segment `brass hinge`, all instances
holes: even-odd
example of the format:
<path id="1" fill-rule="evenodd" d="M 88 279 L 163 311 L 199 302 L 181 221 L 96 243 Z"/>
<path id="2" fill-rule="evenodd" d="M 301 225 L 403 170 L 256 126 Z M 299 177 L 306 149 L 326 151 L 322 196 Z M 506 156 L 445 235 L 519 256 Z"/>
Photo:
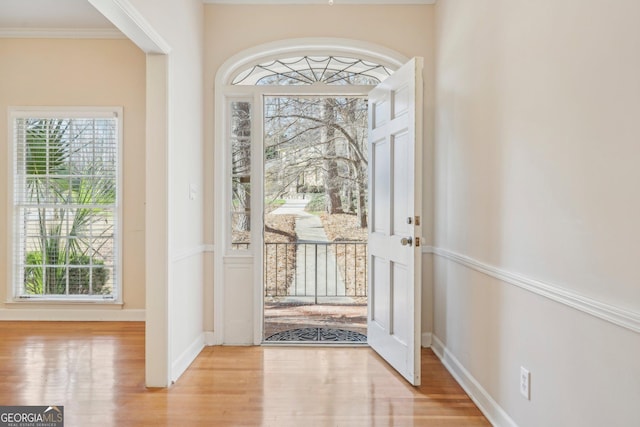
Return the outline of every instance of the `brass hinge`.
<path id="1" fill-rule="evenodd" d="M 418 247 L 419 247 L 421 243 L 420 241 L 420 237 L 416 237 L 415 240 L 415 246 Z"/>
<path id="2" fill-rule="evenodd" d="M 415 219 L 414 224 L 417 226 L 421 225 L 420 224 L 420 216 L 415 216 Z"/>

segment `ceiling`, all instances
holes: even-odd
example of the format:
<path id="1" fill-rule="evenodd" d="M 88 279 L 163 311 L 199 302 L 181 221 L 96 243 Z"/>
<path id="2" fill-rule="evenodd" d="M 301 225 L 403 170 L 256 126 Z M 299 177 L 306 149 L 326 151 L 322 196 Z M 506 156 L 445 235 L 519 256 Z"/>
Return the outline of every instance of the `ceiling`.
<path id="1" fill-rule="evenodd" d="M 25 35 L 29 33 L 58 32 L 68 31 L 94 33 L 102 32 L 106 37 L 109 33 L 120 34 L 113 25 L 86 0 L 0 0 L 0 36 Z M 329 0 L 203 0 L 204 3 L 235 4 L 328 4 Z M 432 4 L 436 0 L 334 0 L 334 4 Z"/>
<path id="2" fill-rule="evenodd" d="M 0 0 L 0 28 L 67 29 L 113 29 L 113 25 L 105 18 L 86 0 Z"/>

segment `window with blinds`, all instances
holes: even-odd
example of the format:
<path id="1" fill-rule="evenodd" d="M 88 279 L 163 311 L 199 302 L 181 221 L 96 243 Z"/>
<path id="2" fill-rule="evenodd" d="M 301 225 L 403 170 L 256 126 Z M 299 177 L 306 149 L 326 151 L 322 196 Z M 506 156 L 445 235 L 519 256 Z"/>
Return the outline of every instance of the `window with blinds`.
<path id="1" fill-rule="evenodd" d="M 14 297 L 18 299 L 89 299 L 114 300 L 118 298 L 119 268 L 118 256 L 119 250 L 119 191 L 120 111 L 113 109 L 107 111 L 74 113 L 68 112 L 12 111 L 11 124 L 13 128 L 13 204 L 14 212 L 13 275 Z"/>

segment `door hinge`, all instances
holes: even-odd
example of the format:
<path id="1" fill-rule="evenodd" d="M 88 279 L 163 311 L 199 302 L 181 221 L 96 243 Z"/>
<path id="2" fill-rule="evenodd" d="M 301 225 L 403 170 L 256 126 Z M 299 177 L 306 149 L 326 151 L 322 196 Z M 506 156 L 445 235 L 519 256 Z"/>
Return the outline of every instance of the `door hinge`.
<path id="1" fill-rule="evenodd" d="M 421 243 L 420 239 L 421 241 L 420 237 L 416 237 L 415 240 L 415 247 L 419 247 Z"/>
<path id="2" fill-rule="evenodd" d="M 420 224 L 420 216 L 415 216 L 415 219 L 414 224 L 417 226 L 421 225 Z"/>

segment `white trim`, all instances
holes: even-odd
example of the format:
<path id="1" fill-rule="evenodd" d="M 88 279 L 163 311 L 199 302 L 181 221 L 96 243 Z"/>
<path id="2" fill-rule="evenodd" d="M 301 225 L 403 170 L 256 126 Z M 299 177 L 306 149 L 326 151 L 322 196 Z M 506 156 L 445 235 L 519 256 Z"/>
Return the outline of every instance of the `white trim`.
<path id="1" fill-rule="evenodd" d="M 61 106 L 8 106 L 9 118 L 28 118 L 36 115 L 40 118 L 58 118 L 64 114 L 72 118 L 118 118 L 122 119 L 123 115 L 123 107 L 119 106 L 71 106 L 67 107 Z"/>
<path id="2" fill-rule="evenodd" d="M 373 43 L 350 39 L 334 38 L 299 38 L 297 39 L 287 39 L 259 45 L 241 52 L 227 59 L 219 69 L 216 75 L 216 87 L 221 87 L 230 83 L 235 74 L 240 71 L 268 60 L 291 55 L 308 54 L 331 54 L 335 55 L 344 54 L 354 57 L 371 60 L 396 70 L 410 59 L 388 48 Z"/>
<path id="3" fill-rule="evenodd" d="M 5 295 L 7 299 L 11 300 L 15 297 L 14 274 L 14 259 L 15 244 L 13 236 L 15 223 L 14 193 L 15 187 L 15 176 L 16 162 L 14 157 L 16 148 L 15 138 L 13 134 L 14 126 L 13 116 L 15 108 L 9 106 L 7 114 L 7 136 L 6 143 L 7 151 L 5 160 L 6 164 L 6 223 L 0 225 L 5 227 L 5 260 L 6 264 L 5 273 Z"/>
<path id="4" fill-rule="evenodd" d="M 215 251 L 215 245 L 211 244 L 205 244 L 204 247 L 204 252 L 209 253 L 214 253 Z"/>
<path id="5" fill-rule="evenodd" d="M 232 255 L 222 256 L 224 265 L 252 265 L 254 261 L 254 255 L 240 255 L 236 256 Z"/>
<path id="6" fill-rule="evenodd" d="M 329 5 L 329 0 L 323 0 L 255 0 L 203 0 L 204 4 L 208 4 L 259 5 L 295 4 L 306 5 Z M 335 5 L 345 4 L 358 5 L 432 5 L 436 3 L 436 0 L 334 0 Z"/>
<path id="7" fill-rule="evenodd" d="M 212 334 L 210 344 L 207 344 L 212 346 L 219 345 L 223 345 L 224 343 L 224 335 L 222 331 L 222 328 L 219 328 L 210 333 Z"/>
<path id="8" fill-rule="evenodd" d="M 217 345 L 215 334 L 214 332 L 210 331 L 205 331 L 204 334 L 204 345 L 206 346 L 210 346 Z"/>
<path id="9" fill-rule="evenodd" d="M 640 313 L 635 311 L 621 308 L 587 297 L 576 292 L 556 285 L 529 278 L 482 262 L 467 256 L 442 248 L 433 248 L 434 254 L 481 273 L 560 303 L 614 324 L 631 330 L 640 334 Z"/>
<path id="10" fill-rule="evenodd" d="M 89 296 L 77 295 L 72 295 L 68 296 L 62 295 L 24 295 L 17 297 L 13 297 L 8 294 L 5 304 L 7 305 L 24 306 L 31 304 L 41 304 L 44 306 L 59 306 L 68 304 L 75 306 L 83 304 L 89 306 L 123 306 L 123 302 L 119 301 L 115 298 L 108 298 L 98 295 Z"/>
<path id="11" fill-rule="evenodd" d="M 261 340 L 263 292 L 256 290 L 260 285 L 262 267 L 261 252 L 252 248 L 243 256 L 233 255 L 227 252 L 228 231 L 226 210 L 228 185 L 226 138 L 228 130 L 227 103 L 233 99 L 253 99 L 253 115 L 261 106 L 261 96 L 266 93 L 285 94 L 289 92 L 310 95 L 327 95 L 346 89 L 312 85 L 299 88 L 281 86 L 277 88 L 256 86 L 230 86 L 230 81 L 239 71 L 268 60 L 278 58 L 303 54 L 334 55 L 343 55 L 370 60 L 396 70 L 410 59 L 388 48 L 372 43 L 355 40 L 338 38 L 300 38 L 281 40 L 256 46 L 238 53 L 226 60 L 218 70 L 215 77 L 214 96 L 215 125 L 214 146 L 215 163 L 214 190 L 214 199 L 218 207 L 215 213 L 215 242 L 218 252 L 214 258 L 214 342 L 218 344 L 225 342 L 224 329 L 225 298 L 224 293 L 224 277 L 225 265 L 254 263 L 254 295 L 252 299 L 254 303 L 254 343 L 259 344 Z M 253 227 L 258 222 L 252 219 L 253 230 L 251 243 L 254 248 L 262 244 L 262 236 L 257 227 Z M 262 144 L 261 128 L 254 122 L 255 144 Z M 367 96 L 368 89 L 359 95 Z M 252 163 L 253 173 L 256 173 L 255 164 Z M 256 197 L 253 202 L 258 203 L 260 199 Z"/>
<path id="12" fill-rule="evenodd" d="M 145 143 L 146 151 L 145 224 L 147 232 L 145 234 L 145 302 L 147 321 L 145 332 L 145 384 L 149 387 L 165 387 L 169 385 L 171 373 L 171 331 L 170 294 L 172 290 L 169 286 L 171 276 L 171 253 L 168 241 L 168 209 L 169 203 L 167 199 L 169 157 L 167 145 L 171 131 L 169 111 L 170 100 L 169 55 L 146 55 L 146 110 Z"/>
<path id="13" fill-rule="evenodd" d="M 136 8 L 131 4 L 129 0 L 88 0 L 93 6 L 144 52 L 150 54 L 168 54 L 171 50 L 170 46 L 150 24 Z"/>
<path id="14" fill-rule="evenodd" d="M 115 296 L 115 302 L 123 303 L 124 288 L 123 265 L 124 229 L 124 135 L 124 109 L 122 106 L 113 108 L 117 119 L 117 125 L 118 139 L 117 143 L 118 157 L 116 168 L 116 190 L 116 201 L 117 205 L 116 208 L 118 217 L 116 227 L 117 238 L 115 247 L 114 262 L 116 262 L 115 271 L 117 275 L 116 281 L 117 285 L 117 293 Z"/>
<path id="15" fill-rule="evenodd" d="M 265 170 L 264 157 L 264 98 L 255 93 L 253 102 L 252 133 L 255 137 L 251 140 L 251 178 L 253 182 L 262 183 L 251 188 L 252 193 L 251 212 L 264 212 L 264 174 Z M 263 342 L 264 310 L 264 258 L 264 214 L 252 215 L 252 230 L 251 242 L 255 242 L 253 250 L 254 263 L 253 267 L 254 301 L 253 319 L 254 345 L 259 345 Z M 261 118 L 255 121 L 257 117 Z M 231 229 L 230 225 L 227 229 Z"/>
<path id="16" fill-rule="evenodd" d="M 125 39 L 126 37 L 122 32 L 115 28 L 105 28 L 101 29 L 95 28 L 0 28 L 0 38 L 36 38 L 59 39 Z"/>
<path id="17" fill-rule="evenodd" d="M 432 346 L 432 333 L 430 332 L 423 332 L 421 338 L 421 346 L 424 348 L 428 348 Z"/>
<path id="18" fill-rule="evenodd" d="M 112 293 L 113 298 L 106 300 L 98 296 L 88 302 L 93 303 L 122 304 L 123 298 L 123 261 L 122 257 L 123 249 L 123 200 L 124 188 L 123 165 L 124 123 L 123 106 L 70 106 L 66 107 L 56 106 L 52 107 L 42 106 L 8 106 L 8 136 L 7 143 L 9 164 L 7 168 L 8 174 L 7 186 L 8 232 L 7 236 L 13 236 L 15 226 L 15 205 L 14 182 L 16 163 L 14 158 L 16 145 L 14 134 L 15 118 L 28 118 L 36 116 L 42 118 L 107 118 L 116 120 L 117 132 L 116 197 L 115 208 L 116 219 L 114 245 L 114 258 L 115 292 Z M 11 302 L 22 303 L 29 300 L 16 295 L 17 291 L 15 284 L 15 264 L 14 260 L 15 242 L 12 238 L 7 248 L 7 297 Z M 66 295 L 62 297 L 43 296 L 36 298 L 43 302 L 58 303 L 63 304 L 67 302 L 74 303 L 74 295 Z"/>
<path id="19" fill-rule="evenodd" d="M 100 309 L 103 307 L 96 307 L 89 309 L 78 309 L 66 307 L 59 307 L 54 309 L 50 308 L 32 308 L 26 309 L 20 308 L 0 310 L 0 320 L 5 321 L 140 321 L 145 322 L 145 309 L 121 309 L 117 308 L 109 309 Z"/>
<path id="20" fill-rule="evenodd" d="M 172 262 L 178 262 L 206 252 L 213 252 L 211 251 L 207 251 L 207 245 L 202 244 L 202 245 L 195 246 L 191 248 L 184 249 L 176 252 L 172 258 Z"/>
<path id="21" fill-rule="evenodd" d="M 434 247 L 432 246 L 422 246 L 422 253 L 425 254 L 433 254 L 434 252 Z"/>
<path id="22" fill-rule="evenodd" d="M 518 426 L 482 386 L 465 368 L 449 350 L 445 346 L 437 336 L 433 335 L 433 342 L 431 348 L 454 378 L 460 385 L 482 412 L 493 426 L 517 427 Z"/>
<path id="23" fill-rule="evenodd" d="M 188 368 L 197 357 L 205 346 L 205 334 L 201 332 L 197 337 L 181 354 L 172 364 L 171 375 L 171 380 L 173 384 Z"/>

